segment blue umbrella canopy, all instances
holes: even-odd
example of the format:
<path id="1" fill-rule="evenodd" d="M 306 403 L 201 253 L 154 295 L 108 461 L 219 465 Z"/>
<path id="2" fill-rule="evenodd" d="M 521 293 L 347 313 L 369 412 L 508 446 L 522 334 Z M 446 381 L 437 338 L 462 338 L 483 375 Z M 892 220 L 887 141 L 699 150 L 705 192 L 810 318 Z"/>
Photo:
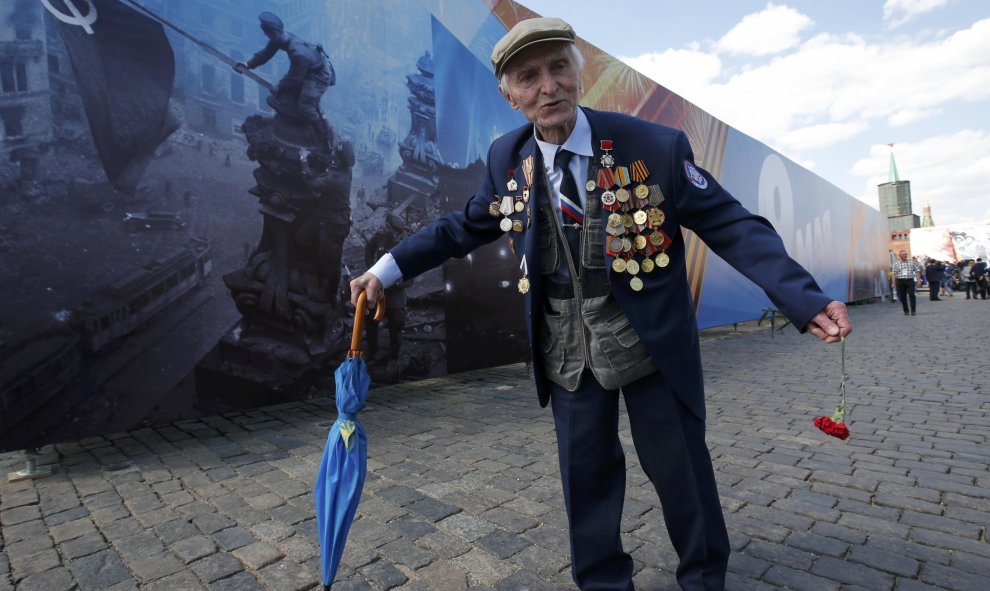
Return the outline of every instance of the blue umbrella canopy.
<path id="1" fill-rule="evenodd" d="M 337 417 L 328 435 L 321 463 L 314 486 L 314 496 L 318 533 L 321 550 L 322 570 L 324 589 L 328 589 L 333 582 L 344 550 L 345 542 L 357 509 L 366 476 L 367 462 L 367 435 L 357 416 L 364 407 L 368 395 L 370 380 L 360 347 L 361 326 L 364 314 L 366 294 L 362 293 L 358 301 L 351 347 L 346 359 L 335 371 Z M 380 319 L 384 313 L 384 301 L 379 301 L 375 318 Z"/>

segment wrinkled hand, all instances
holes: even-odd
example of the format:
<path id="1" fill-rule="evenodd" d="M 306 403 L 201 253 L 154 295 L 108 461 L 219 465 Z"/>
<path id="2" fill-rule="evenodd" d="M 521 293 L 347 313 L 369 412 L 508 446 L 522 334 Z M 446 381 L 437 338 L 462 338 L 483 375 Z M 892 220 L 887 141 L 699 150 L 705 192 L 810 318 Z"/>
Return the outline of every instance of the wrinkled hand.
<path id="1" fill-rule="evenodd" d="M 806 327 L 807 331 L 819 338 L 827 343 L 834 343 L 851 333 L 852 328 L 845 304 L 837 301 L 832 301 L 821 311 L 810 319 Z"/>
<path id="2" fill-rule="evenodd" d="M 238 62 L 233 65 L 234 70 L 241 74 L 245 74 L 249 69 L 246 63 L 242 62 Z"/>
<path id="3" fill-rule="evenodd" d="M 380 280 L 373 274 L 367 272 L 362 275 L 354 279 L 350 282 L 351 294 L 351 303 L 356 306 L 359 295 L 364 290 L 367 294 L 366 304 L 369 312 L 375 310 L 377 302 L 384 296 L 384 289 Z"/>

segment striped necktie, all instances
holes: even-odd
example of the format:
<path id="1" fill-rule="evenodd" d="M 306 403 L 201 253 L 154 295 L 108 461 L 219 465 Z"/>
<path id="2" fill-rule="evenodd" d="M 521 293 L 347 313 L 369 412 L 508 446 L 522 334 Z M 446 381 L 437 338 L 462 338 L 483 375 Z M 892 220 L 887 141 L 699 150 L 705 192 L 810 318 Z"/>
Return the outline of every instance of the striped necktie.
<path id="1" fill-rule="evenodd" d="M 555 158 L 555 164 L 562 172 L 559 195 L 559 208 L 564 232 L 575 266 L 580 274 L 581 259 L 580 254 L 580 237 L 584 219 L 584 212 L 581 206 L 581 200 L 574 177 L 569 167 L 573 153 L 561 148 Z M 564 269 L 568 268 L 562 259 L 561 265 Z"/>

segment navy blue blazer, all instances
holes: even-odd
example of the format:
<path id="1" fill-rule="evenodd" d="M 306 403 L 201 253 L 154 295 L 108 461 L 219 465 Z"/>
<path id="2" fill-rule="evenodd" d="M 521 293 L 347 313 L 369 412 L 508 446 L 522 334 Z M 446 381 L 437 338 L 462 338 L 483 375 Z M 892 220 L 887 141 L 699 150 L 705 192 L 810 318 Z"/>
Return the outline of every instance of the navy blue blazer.
<path id="1" fill-rule="evenodd" d="M 661 228 L 671 242 L 665 251 L 670 259 L 669 266 L 638 275 L 645 286 L 638 292 L 630 288 L 630 275 L 614 273 L 610 265 L 613 258 L 606 253 L 606 269 L 613 294 L 640 339 L 645 343 L 657 367 L 683 403 L 701 420 L 706 415 L 697 323 L 685 268 L 685 248 L 680 226 L 693 230 L 712 250 L 764 290 L 773 303 L 800 329 L 831 301 L 808 272 L 787 255 L 781 239 L 767 220 L 750 212 L 718 184 L 709 173 L 693 165 L 693 155 L 687 137 L 681 131 L 621 114 L 583 108 L 591 127 L 595 157 L 589 167 L 589 176 L 597 175 L 601 140 L 612 140 L 615 163 L 628 167 L 636 160 L 644 160 L 649 175 L 644 184 L 658 185 L 664 198 L 659 207 L 666 215 Z M 525 210 L 510 217 L 522 222 L 522 231 L 508 231 L 515 243 L 516 258 L 526 257 L 531 287 L 525 298 L 525 311 L 538 396 L 541 406 L 548 404 L 549 392 L 538 347 L 533 346 L 543 309 L 537 216 L 539 193 L 549 190 L 531 123 L 496 139 L 489 150 L 487 173 L 480 190 L 468 201 L 463 211 L 445 215 L 395 247 L 391 252 L 406 280 L 442 264 L 449 257 L 460 257 L 507 234 L 498 227 L 501 219 L 490 214 L 490 205 L 499 196 L 522 193 L 525 183 L 524 160 L 533 163 L 533 187 Z M 507 191 L 510 169 L 519 186 L 516 192 Z M 603 206 L 597 197 L 589 198 L 586 209 Z"/>

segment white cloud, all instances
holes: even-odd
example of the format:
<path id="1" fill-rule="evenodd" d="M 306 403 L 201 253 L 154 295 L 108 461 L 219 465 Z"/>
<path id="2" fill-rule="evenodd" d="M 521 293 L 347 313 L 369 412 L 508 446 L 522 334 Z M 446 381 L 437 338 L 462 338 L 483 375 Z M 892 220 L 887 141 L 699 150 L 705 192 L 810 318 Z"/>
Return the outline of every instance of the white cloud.
<path id="1" fill-rule="evenodd" d="M 972 102 L 990 99 L 990 65 L 984 57 L 990 54 L 990 18 L 943 38 L 919 44 L 904 40 L 872 43 L 857 35 L 817 35 L 790 52 L 761 62 L 747 63 L 728 78 L 716 55 L 700 49 L 671 51 L 626 59 L 626 62 L 729 124 L 773 146 L 782 146 L 793 152 L 828 145 L 828 140 L 839 141 L 879 123 L 899 126 L 928 117 L 955 101 Z"/>
<path id="2" fill-rule="evenodd" d="M 788 6 L 776 5 L 771 2 L 763 11 L 747 15 L 716 43 L 716 49 L 736 55 L 764 56 L 779 53 L 797 46 L 800 42 L 800 33 L 814 23 L 811 18 Z"/>
<path id="3" fill-rule="evenodd" d="M 884 18 L 889 28 L 896 28 L 920 15 L 942 7 L 948 4 L 949 0 L 886 0 L 884 4 L 883 11 Z"/>
<path id="4" fill-rule="evenodd" d="M 686 96 L 700 88 L 704 88 L 713 83 L 721 73 L 722 68 L 721 59 L 717 55 L 694 49 L 670 49 L 657 53 L 647 53 L 632 57 L 618 57 L 623 62 L 677 93 Z"/>
<path id="5" fill-rule="evenodd" d="M 967 129 L 910 143 L 897 143 L 894 148 L 894 154 L 901 180 L 910 181 L 914 213 L 919 214 L 925 202 L 930 203 L 936 224 L 941 225 L 990 219 L 990 132 Z M 878 207 L 877 185 L 888 180 L 889 147 L 885 145 L 873 145 L 868 156 L 857 161 L 850 172 L 863 179 L 863 193 L 857 197 L 874 207 Z"/>

